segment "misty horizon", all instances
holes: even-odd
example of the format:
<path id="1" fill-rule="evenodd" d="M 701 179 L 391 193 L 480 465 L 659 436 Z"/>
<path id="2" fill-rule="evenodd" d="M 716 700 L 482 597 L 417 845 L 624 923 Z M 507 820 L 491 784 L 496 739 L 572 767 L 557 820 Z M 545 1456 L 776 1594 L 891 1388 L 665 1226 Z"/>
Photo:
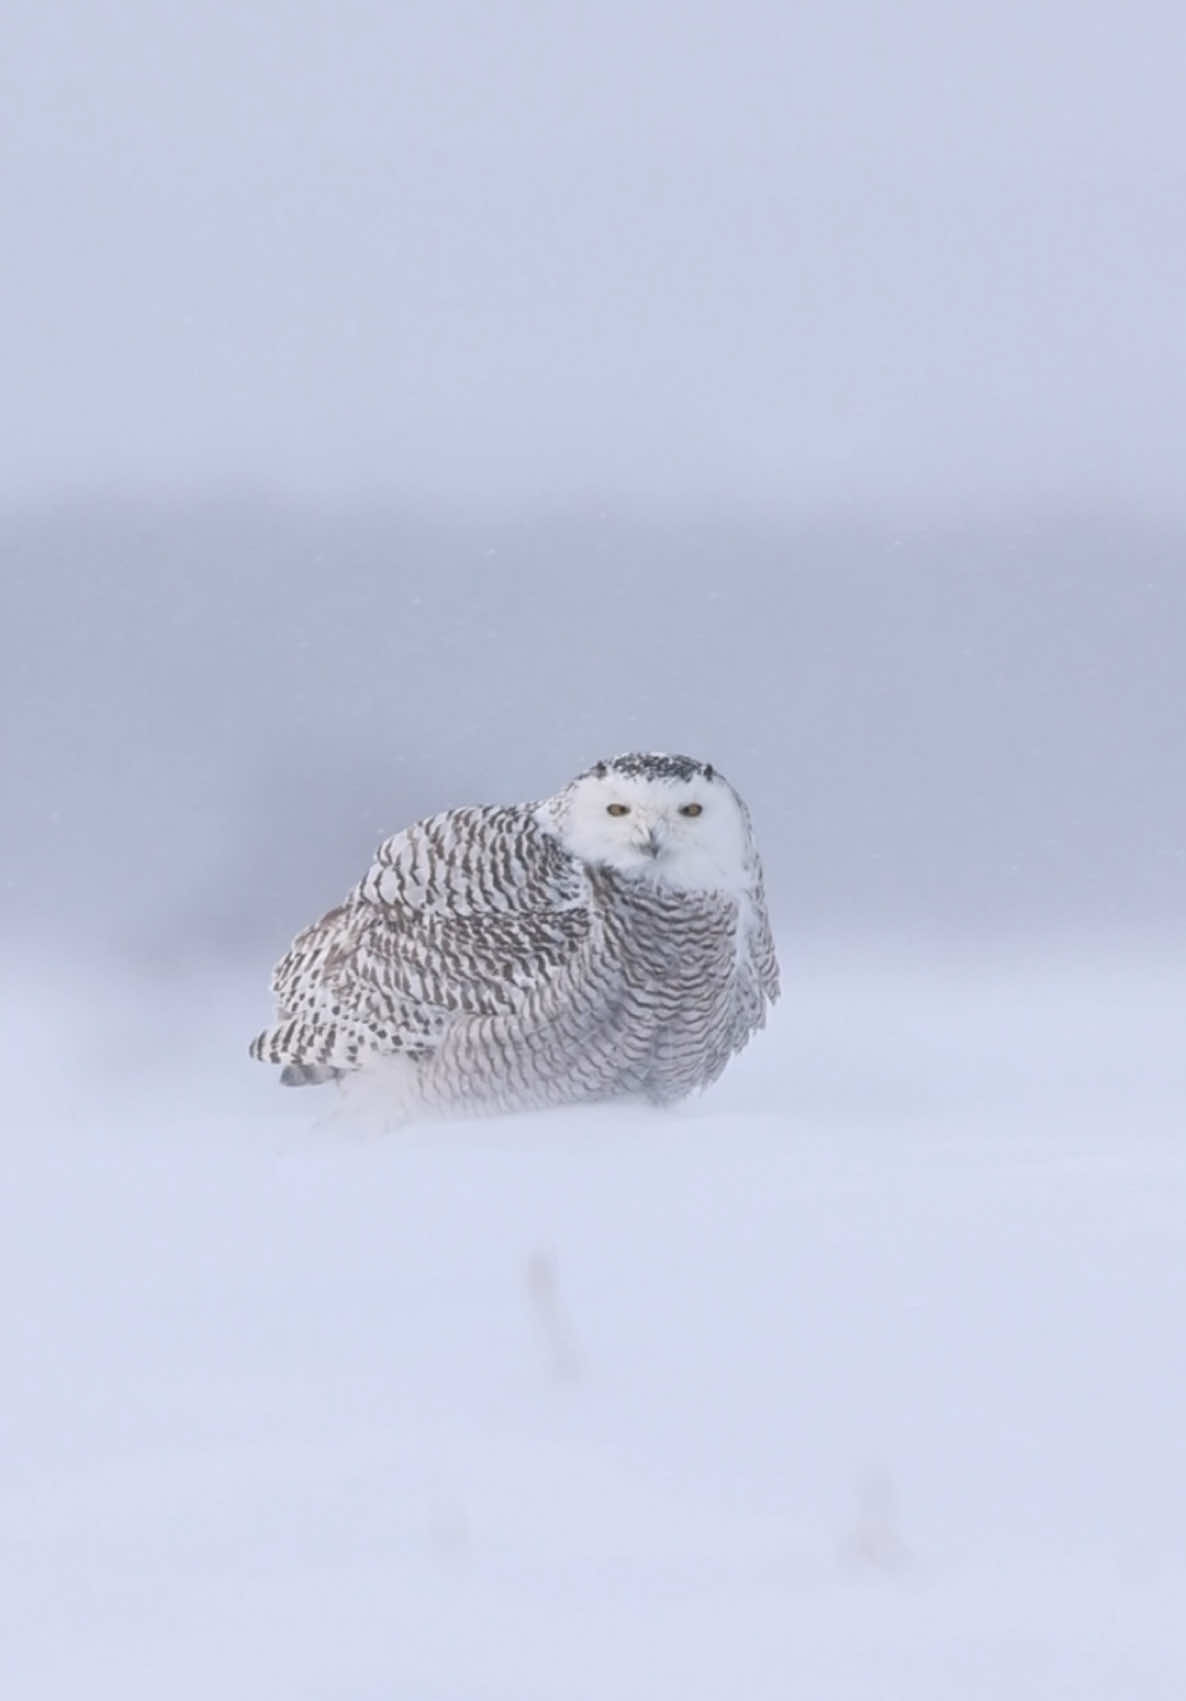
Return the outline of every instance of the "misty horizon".
<path id="1" fill-rule="evenodd" d="M 2 906 L 15 928 L 129 952 L 273 947 L 349 889 L 381 837 L 434 808 L 545 795 L 598 756 L 636 747 L 683 749 L 716 762 L 750 798 L 763 846 L 774 914 L 791 935 L 872 933 L 929 939 L 1180 932 L 1186 919 L 1185 721 L 1179 711 L 1186 617 L 1181 535 L 1152 525 L 1016 521 L 937 532 L 848 524 L 769 525 L 750 517 L 656 519 L 592 512 L 487 522 L 275 501 L 80 505 L 0 520 L 12 603 L 1 689 L 13 795 L 23 799 Z"/>

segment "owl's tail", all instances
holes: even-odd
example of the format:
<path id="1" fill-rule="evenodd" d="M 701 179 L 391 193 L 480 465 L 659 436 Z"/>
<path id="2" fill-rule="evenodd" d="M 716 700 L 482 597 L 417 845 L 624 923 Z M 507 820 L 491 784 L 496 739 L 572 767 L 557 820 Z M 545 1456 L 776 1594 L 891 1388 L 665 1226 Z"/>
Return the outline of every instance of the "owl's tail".
<path id="1" fill-rule="evenodd" d="M 289 1019 L 281 1022 L 257 1035 L 250 1045 L 250 1055 L 257 1060 L 281 1066 L 280 1083 L 286 1086 L 318 1085 L 338 1079 L 350 1069 L 358 1066 L 364 1048 L 358 1040 L 335 1026 L 325 1026 L 309 1019 Z"/>

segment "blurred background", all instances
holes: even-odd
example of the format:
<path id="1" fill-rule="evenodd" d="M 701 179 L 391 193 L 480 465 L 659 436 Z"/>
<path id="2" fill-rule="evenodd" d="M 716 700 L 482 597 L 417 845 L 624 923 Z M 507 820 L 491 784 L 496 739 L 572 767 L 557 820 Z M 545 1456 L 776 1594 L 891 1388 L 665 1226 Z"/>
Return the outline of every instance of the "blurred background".
<path id="1" fill-rule="evenodd" d="M 259 963 L 354 884 L 380 836 L 435 808 L 545 796 L 598 756 L 633 747 L 685 750 L 720 764 L 752 803 L 778 917 L 789 935 L 1042 938 L 1179 928 L 1186 917 L 1186 714 L 1186 572 L 1173 526 L 1081 515 L 910 531 L 837 518 L 821 523 L 572 510 L 497 521 L 247 500 L 134 501 L 71 504 L 3 521 L 12 609 L 0 686 L 11 749 L 6 903 L 20 935 L 163 970 L 203 953 L 255 953 Z"/>
<path id="2" fill-rule="evenodd" d="M 925 0 L 821 6 L 447 5 L 400 14 L 373 4 L 171 8 L 131 0 L 119 6 L 18 7 L 5 53 L 4 439 L 0 470 L 9 925 L 157 965 L 199 949 L 267 951 L 349 886 L 378 836 L 437 806 L 543 795 L 599 754 L 634 746 L 686 749 L 719 763 L 753 801 L 779 915 L 794 931 L 972 933 L 1178 927 L 1186 914 L 1184 811 L 1186 232 L 1178 78 L 1186 21 L 1170 4 L 947 7 Z"/>

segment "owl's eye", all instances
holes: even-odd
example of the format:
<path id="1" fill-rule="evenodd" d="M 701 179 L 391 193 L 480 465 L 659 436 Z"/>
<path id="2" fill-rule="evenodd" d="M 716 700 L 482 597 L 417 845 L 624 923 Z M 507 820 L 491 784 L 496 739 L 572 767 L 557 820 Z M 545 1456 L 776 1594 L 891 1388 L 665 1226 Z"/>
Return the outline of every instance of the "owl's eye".
<path id="1" fill-rule="evenodd" d="M 689 817 L 696 817 L 702 814 L 702 805 L 698 803 L 691 803 L 680 807 L 680 814 Z"/>
<path id="2" fill-rule="evenodd" d="M 626 816 L 629 812 L 629 807 L 620 803 L 612 803 L 607 806 L 607 813 L 612 816 L 617 817 Z"/>

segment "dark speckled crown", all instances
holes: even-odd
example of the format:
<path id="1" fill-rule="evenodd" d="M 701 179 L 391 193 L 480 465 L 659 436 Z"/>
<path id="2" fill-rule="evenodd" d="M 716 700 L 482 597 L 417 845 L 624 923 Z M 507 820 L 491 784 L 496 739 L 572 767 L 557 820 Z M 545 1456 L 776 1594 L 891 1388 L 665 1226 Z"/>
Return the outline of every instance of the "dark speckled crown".
<path id="1" fill-rule="evenodd" d="M 711 781 L 715 776 L 715 771 L 711 764 L 702 763 L 687 756 L 653 753 L 625 753 L 595 764 L 588 772 L 601 779 L 612 773 L 628 778 L 689 781 L 698 777 Z"/>

